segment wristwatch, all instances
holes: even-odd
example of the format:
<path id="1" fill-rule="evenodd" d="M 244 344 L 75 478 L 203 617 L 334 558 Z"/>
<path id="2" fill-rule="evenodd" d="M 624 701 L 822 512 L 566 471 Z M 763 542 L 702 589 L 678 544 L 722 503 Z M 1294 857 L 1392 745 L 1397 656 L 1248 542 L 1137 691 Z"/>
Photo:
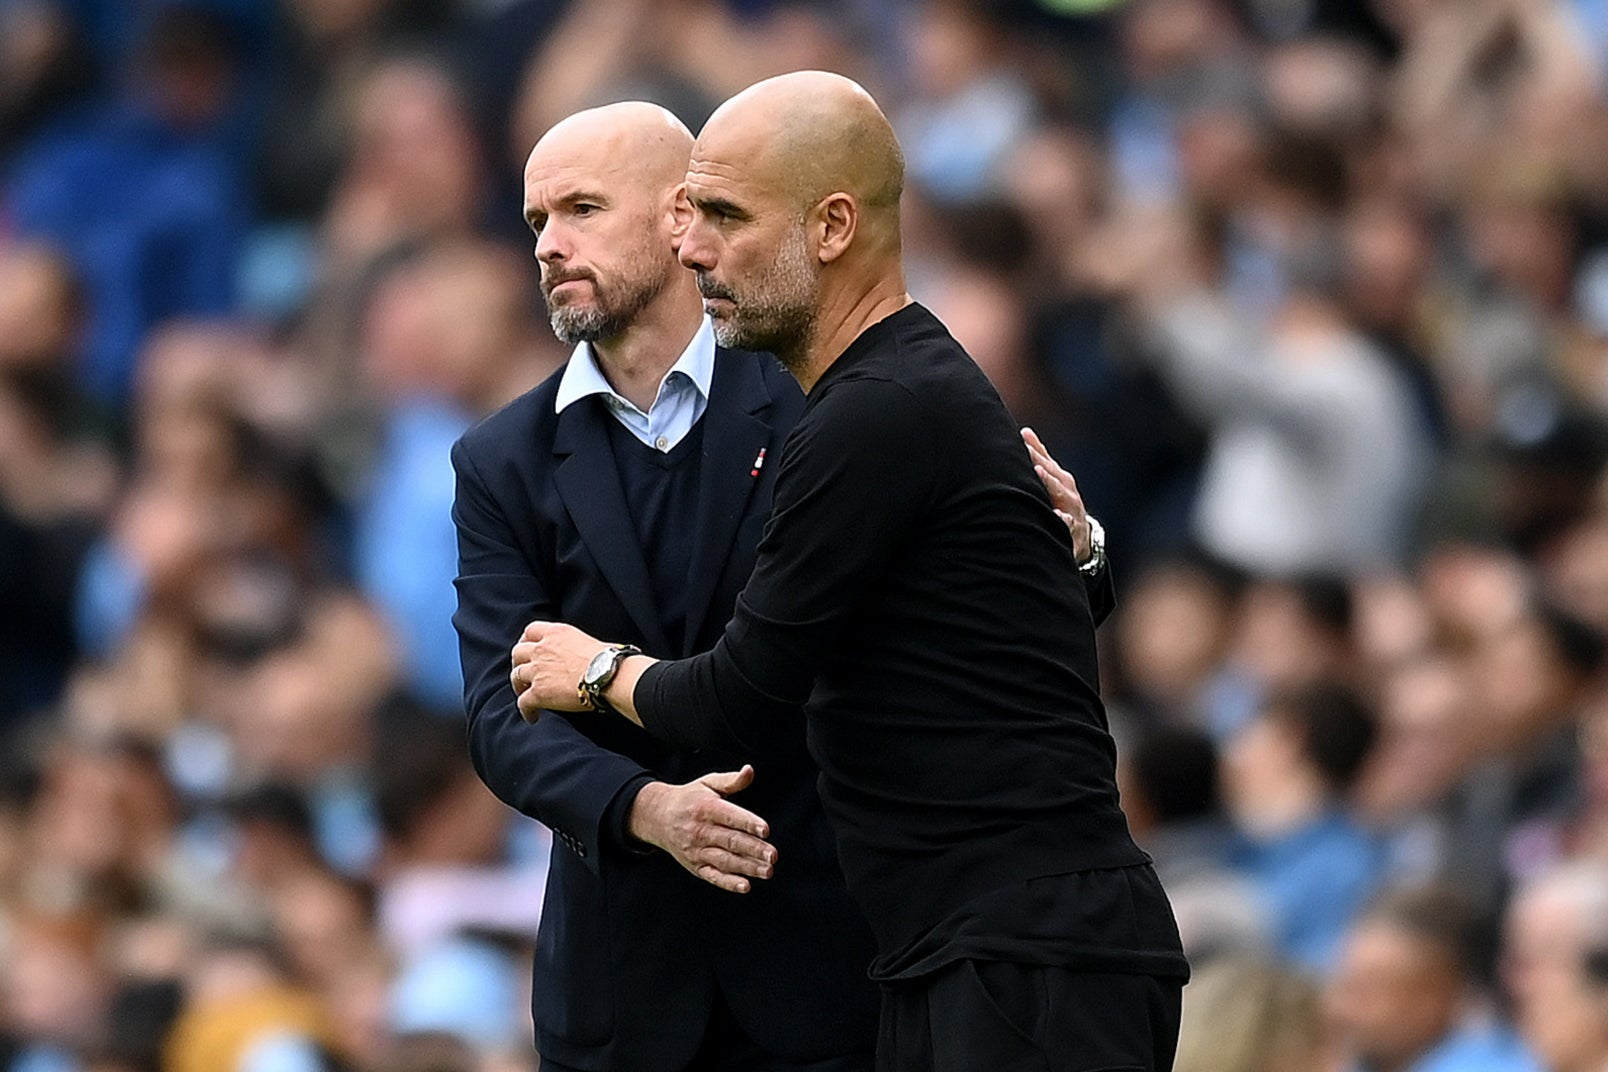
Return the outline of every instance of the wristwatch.
<path id="1" fill-rule="evenodd" d="M 616 676 L 621 662 L 629 656 L 643 654 L 641 649 L 631 645 L 613 645 L 598 653 L 589 663 L 577 687 L 580 700 L 594 710 L 614 714 L 619 712 L 604 698 L 603 693 Z"/>
<path id="2" fill-rule="evenodd" d="M 1099 521 L 1093 515 L 1088 515 L 1086 519 L 1090 528 L 1091 550 L 1089 558 L 1077 567 L 1082 576 L 1095 577 L 1107 564 L 1105 532 Z"/>

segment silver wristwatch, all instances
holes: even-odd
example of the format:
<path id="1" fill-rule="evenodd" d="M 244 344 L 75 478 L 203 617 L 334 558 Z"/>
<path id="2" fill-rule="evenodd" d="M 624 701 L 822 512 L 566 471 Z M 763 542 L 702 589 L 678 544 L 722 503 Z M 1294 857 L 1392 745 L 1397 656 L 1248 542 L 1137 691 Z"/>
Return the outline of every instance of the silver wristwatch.
<path id="1" fill-rule="evenodd" d="M 1093 515 L 1088 515 L 1086 519 L 1090 529 L 1091 548 L 1089 558 L 1078 566 L 1079 573 L 1089 578 L 1098 575 L 1107 563 L 1105 532 L 1100 522 Z"/>
<path id="2" fill-rule="evenodd" d="M 595 710 L 607 713 L 618 713 L 602 694 L 616 676 L 621 662 L 627 657 L 643 653 L 640 648 L 630 645 L 613 645 L 598 653 L 589 663 L 577 687 L 577 691 L 582 701 Z"/>

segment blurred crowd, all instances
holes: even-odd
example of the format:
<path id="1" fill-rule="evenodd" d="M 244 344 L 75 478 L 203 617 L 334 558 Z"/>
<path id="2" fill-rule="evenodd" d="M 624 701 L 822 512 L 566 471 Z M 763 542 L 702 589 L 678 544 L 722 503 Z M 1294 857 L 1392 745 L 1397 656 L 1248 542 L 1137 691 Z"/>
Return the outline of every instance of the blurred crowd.
<path id="1" fill-rule="evenodd" d="M 566 356 L 547 330 L 520 213 L 519 165 L 542 130 L 574 109 L 625 98 L 656 99 L 696 128 L 721 99 L 761 77 L 810 66 L 855 76 L 887 107 L 907 151 L 906 243 L 912 293 L 938 313 L 1077 480 L 1108 534 L 1120 605 L 1100 640 L 1126 810 L 1170 890 L 1193 962 L 1179 1072 L 1603 1072 L 1608 1051 L 1608 1 L 1581 0 L 0 0 L 0 1072 L 529 1072 L 528 963 L 545 880 L 546 832 L 490 797 L 465 758 L 454 633 L 451 442 L 473 422 L 544 379 Z"/>

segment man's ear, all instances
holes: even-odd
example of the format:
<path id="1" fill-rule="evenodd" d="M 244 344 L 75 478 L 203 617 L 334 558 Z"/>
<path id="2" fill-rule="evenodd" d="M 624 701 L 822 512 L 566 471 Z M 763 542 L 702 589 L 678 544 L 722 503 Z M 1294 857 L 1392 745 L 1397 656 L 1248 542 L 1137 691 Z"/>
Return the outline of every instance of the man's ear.
<path id="1" fill-rule="evenodd" d="M 672 248 L 678 251 L 682 241 L 692 222 L 694 213 L 686 192 L 686 185 L 683 181 L 671 189 L 669 212 L 671 216 L 671 236 Z"/>
<path id="2" fill-rule="evenodd" d="M 816 205 L 815 214 L 820 237 L 817 254 L 822 263 L 831 263 L 843 255 L 851 245 L 857 232 L 859 217 L 859 207 L 853 196 L 843 192 L 836 192 L 829 195 Z"/>

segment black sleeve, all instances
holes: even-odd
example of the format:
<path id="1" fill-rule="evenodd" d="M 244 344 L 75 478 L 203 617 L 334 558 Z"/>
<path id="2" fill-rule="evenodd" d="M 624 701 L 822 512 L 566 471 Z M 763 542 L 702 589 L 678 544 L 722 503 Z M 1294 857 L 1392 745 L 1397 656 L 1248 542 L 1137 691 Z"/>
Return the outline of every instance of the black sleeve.
<path id="1" fill-rule="evenodd" d="M 816 672 L 840 635 L 843 622 L 934 503 L 941 485 L 946 456 L 917 403 L 903 387 L 882 380 L 840 381 L 808 411 L 787 444 L 776 485 L 773 512 L 759 548 L 757 564 L 722 639 L 712 651 L 690 659 L 654 664 L 639 680 L 633 697 L 641 722 L 648 731 L 680 747 L 726 747 L 741 751 L 765 750 L 783 722 L 808 700 Z"/>
<path id="2" fill-rule="evenodd" d="M 1109 557 L 1104 566 L 1093 576 L 1084 575 L 1083 579 L 1093 622 L 1096 627 L 1102 625 L 1115 609 L 1116 595 Z"/>
<path id="3" fill-rule="evenodd" d="M 558 618 L 558 609 L 462 441 L 451 452 L 457 482 L 453 512 L 459 550 L 458 607 L 453 620 L 459 636 L 471 759 L 485 784 L 507 805 L 546 824 L 595 871 L 603 846 L 631 848 L 616 836 L 624 821 L 610 810 L 630 783 L 652 778 L 637 762 L 603 748 L 582 733 L 566 716 L 549 712 L 533 725 L 521 718 L 509 679 L 510 651 L 528 621 Z"/>
<path id="4" fill-rule="evenodd" d="M 656 779 L 645 773 L 622 786 L 606 809 L 603 821 L 605 829 L 609 832 L 612 842 L 627 851 L 640 855 L 650 854 L 654 847 L 636 840 L 629 834 L 629 818 L 636 799 L 644 787 Z"/>

